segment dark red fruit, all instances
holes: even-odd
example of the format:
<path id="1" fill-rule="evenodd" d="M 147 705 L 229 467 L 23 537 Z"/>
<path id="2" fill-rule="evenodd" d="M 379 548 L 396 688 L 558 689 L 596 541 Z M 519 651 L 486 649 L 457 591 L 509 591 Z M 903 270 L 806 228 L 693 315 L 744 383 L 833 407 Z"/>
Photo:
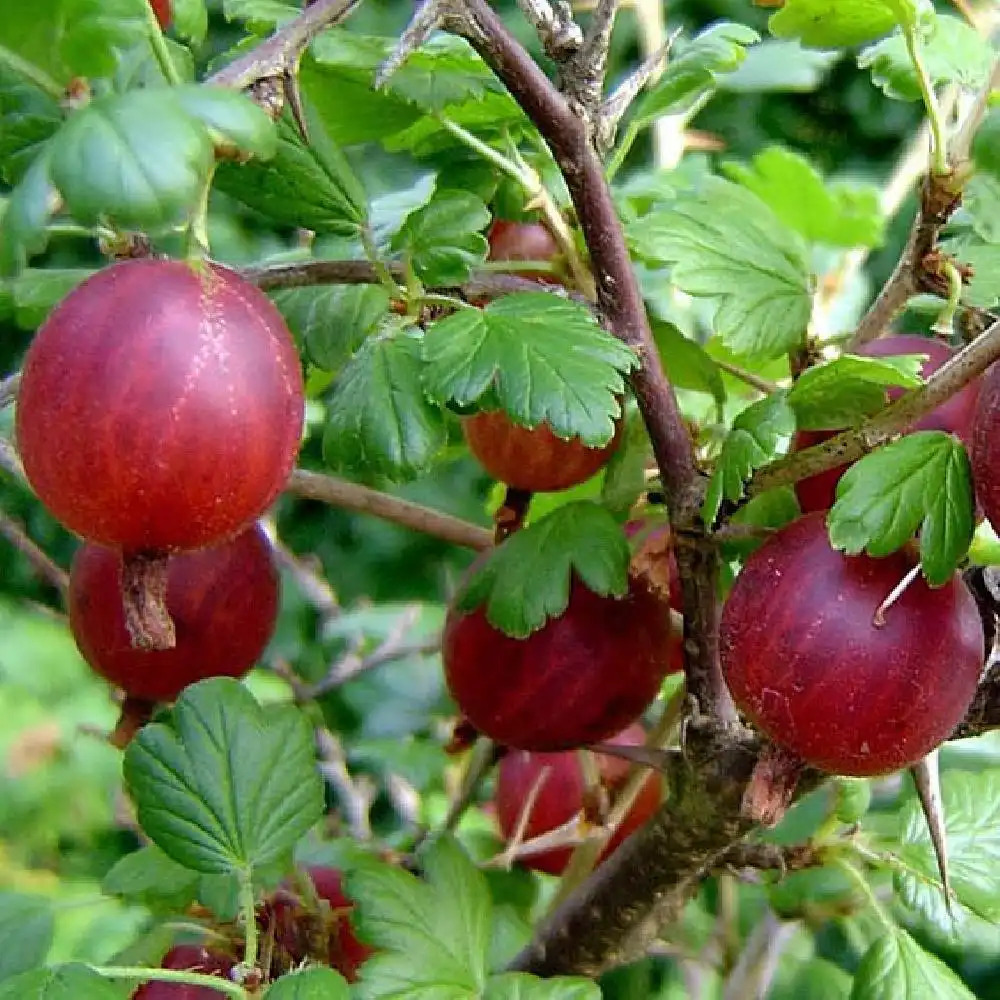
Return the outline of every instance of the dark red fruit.
<path id="1" fill-rule="evenodd" d="M 985 515 L 995 530 L 1000 528 L 1000 436 L 1000 366 L 994 365 L 983 375 L 971 441 L 970 454 L 977 499 Z"/>
<path id="2" fill-rule="evenodd" d="M 966 443 L 971 441 L 973 424 L 980 387 L 980 379 L 975 379 L 931 413 L 919 418 L 908 431 L 939 430 L 954 434 Z M 876 357 L 889 357 L 910 354 L 926 354 L 927 358 L 921 366 L 921 375 L 926 379 L 957 352 L 939 340 L 917 335 L 901 334 L 887 336 L 864 345 L 856 352 L 863 356 Z M 801 510 L 805 513 L 820 510 L 828 510 L 834 504 L 837 482 L 849 466 L 843 465 L 796 483 L 795 490 Z M 791 452 L 799 451 L 828 439 L 840 431 L 835 430 L 799 431 L 792 440 Z M 894 387 L 887 390 L 888 401 L 892 402 L 901 397 L 906 390 L 900 387 Z"/>
<path id="3" fill-rule="evenodd" d="M 565 824 L 584 808 L 585 782 L 577 750 L 559 753 L 533 753 L 512 749 L 500 761 L 496 795 L 496 810 L 501 833 L 508 841 L 514 835 L 527 801 L 544 770 L 549 770 L 539 788 L 523 832 L 523 841 L 530 840 Z M 661 800 L 662 786 L 658 773 L 650 772 L 631 808 L 601 856 L 601 861 L 612 853 L 656 812 Z M 568 864 L 572 851 L 568 848 L 559 848 L 523 857 L 519 863 L 531 869 L 559 876 Z M 612 796 L 625 782 L 630 768 L 627 761 L 604 754 L 595 754 L 602 784 Z M 642 746 L 646 736 L 640 725 L 634 724 L 606 742 L 627 746 Z"/>
<path id="4" fill-rule="evenodd" d="M 356 981 L 358 969 L 368 957 L 374 953 L 374 949 L 358 940 L 352 928 L 350 915 L 355 903 L 343 891 L 341 871 L 330 867 L 314 866 L 306 870 L 314 885 L 318 898 L 327 904 L 318 912 L 310 908 L 309 900 L 298 897 L 289 887 L 278 891 L 267 905 L 265 926 L 269 926 L 282 961 L 277 971 L 284 971 L 307 960 L 325 962 L 338 971 L 350 982 Z"/>
<path id="5" fill-rule="evenodd" d="M 88 543 L 79 548 L 70 572 L 69 613 L 71 629 L 82 655 L 96 672 L 124 690 L 130 697 L 152 701 L 173 701 L 186 685 L 210 676 L 241 677 L 253 666 L 272 636 L 278 609 L 278 581 L 268 542 L 260 528 L 255 527 L 221 546 L 173 556 L 168 564 L 167 607 L 175 622 L 177 641 L 172 649 L 148 651 L 133 648 L 126 628 L 120 597 L 121 559 L 116 551 Z"/>
<path id="6" fill-rule="evenodd" d="M 161 961 L 160 968 L 195 972 L 227 978 L 235 963 L 233 957 L 195 945 L 182 945 L 172 948 Z M 133 1000 L 219 1000 L 222 994 L 212 988 L 187 984 L 150 981 L 140 986 L 133 994 Z"/>
<path id="7" fill-rule="evenodd" d="M 606 446 L 595 448 L 587 447 L 579 437 L 568 439 L 559 438 L 546 423 L 531 429 L 515 424 L 502 410 L 480 413 L 462 420 L 464 435 L 473 455 L 492 477 L 513 487 L 531 492 L 543 492 L 563 490 L 583 483 L 594 475 L 606 464 L 617 447 L 621 436 L 621 421 L 616 426 L 615 435 Z"/>
<path id="8" fill-rule="evenodd" d="M 655 697 L 669 668 L 676 640 L 664 603 L 642 578 L 631 577 L 627 595 L 621 599 L 598 596 L 573 577 L 567 611 L 524 639 L 511 638 L 489 623 L 482 605 L 469 613 L 450 610 L 443 637 L 443 658 L 448 686 L 462 713 L 478 730 L 499 743 L 524 750 L 557 751 L 607 739 L 639 717 Z"/>
<path id="9" fill-rule="evenodd" d="M 983 633 L 976 603 L 957 573 L 945 586 L 933 590 L 919 577 L 884 611 L 884 624 L 875 624 L 877 610 L 918 561 L 907 549 L 880 559 L 844 556 L 829 545 L 823 513 L 812 513 L 784 527 L 751 556 L 741 572 L 724 607 L 720 630 L 722 665 L 734 702 L 773 741 L 825 772 L 861 776 L 883 774 L 916 762 L 947 738 L 964 715 L 975 693 L 984 659 Z"/>
<path id="10" fill-rule="evenodd" d="M 134 259 L 115 264 L 92 276 L 63 299 L 40 329 L 27 353 L 17 410 L 17 438 L 28 479 L 47 508 L 70 529 L 92 541 L 128 551 L 189 550 L 220 541 L 247 527 L 275 498 L 286 482 L 297 452 L 303 420 L 303 385 L 297 352 L 279 312 L 262 292 L 225 267 L 155 259 Z"/>
<path id="11" fill-rule="evenodd" d="M 529 223 L 500 220 L 494 220 L 487 233 L 489 248 L 488 259 L 494 261 L 551 261 L 560 254 L 559 246 L 551 232 L 543 225 L 537 222 Z M 551 283 L 556 283 L 556 279 L 551 273 L 541 272 L 529 268 L 516 273 Z"/>
<path id="12" fill-rule="evenodd" d="M 169 26 L 172 19 L 171 0 L 149 0 L 149 4 L 153 11 L 161 30 L 165 31 Z"/>

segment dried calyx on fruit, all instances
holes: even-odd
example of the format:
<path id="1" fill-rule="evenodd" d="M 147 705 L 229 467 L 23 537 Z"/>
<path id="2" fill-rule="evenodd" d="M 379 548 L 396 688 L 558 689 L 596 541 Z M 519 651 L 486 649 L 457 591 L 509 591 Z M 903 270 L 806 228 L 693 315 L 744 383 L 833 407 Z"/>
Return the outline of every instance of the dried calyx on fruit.
<path id="1" fill-rule="evenodd" d="M 94 671 L 122 689 L 131 698 L 149 702 L 174 700 L 187 685 L 210 676 L 242 677 L 262 654 L 274 630 L 278 609 L 278 578 L 267 538 L 257 525 L 221 546 L 173 556 L 168 563 L 166 605 L 176 625 L 176 646 L 163 650 L 134 649 L 127 631 L 119 595 L 121 584 L 121 557 L 117 551 L 93 544 L 84 544 L 76 554 L 70 571 L 69 602 L 70 627 L 80 651 Z"/>
<path id="2" fill-rule="evenodd" d="M 600 596 L 589 589 L 573 575 L 567 609 L 525 638 L 511 638 L 489 622 L 484 606 L 468 611 L 459 610 L 460 594 L 448 615 L 443 636 L 443 657 L 447 684 L 461 711 L 478 730 L 495 741 L 521 750 L 558 751 L 605 740 L 640 716 L 656 696 L 671 665 L 678 639 L 672 629 L 667 605 L 643 578 L 630 575 L 627 594 L 621 598 Z"/>
<path id="3" fill-rule="evenodd" d="M 324 866 L 313 866 L 306 869 L 303 877 L 312 882 L 303 893 L 290 884 L 276 891 L 265 903 L 259 920 L 262 932 L 273 942 L 271 974 L 277 977 L 307 961 L 322 962 L 337 970 L 350 982 L 354 982 L 361 965 L 375 950 L 360 941 L 355 934 L 350 920 L 355 902 L 344 893 L 342 875 L 338 869 Z"/>
<path id="4" fill-rule="evenodd" d="M 196 945 L 179 945 L 169 950 L 160 963 L 160 968 L 201 973 L 228 979 L 236 961 L 231 955 Z M 133 994 L 133 1000 L 216 1000 L 223 995 L 213 988 L 183 983 L 174 983 L 159 981 L 150 981 L 140 986 Z"/>
<path id="5" fill-rule="evenodd" d="M 585 808 L 586 786 L 579 754 L 591 752 L 586 750 L 555 753 L 534 753 L 512 749 L 501 760 L 498 772 L 496 796 L 496 813 L 502 836 L 509 842 L 514 836 L 522 822 L 522 811 L 531 808 L 523 819 L 522 842 L 529 841 L 566 824 Z M 650 771 L 631 807 L 601 856 L 601 861 L 612 853 L 656 812 L 662 798 L 662 782 L 658 773 Z M 611 797 L 625 784 L 630 768 L 628 762 L 606 754 L 594 753 L 603 791 Z M 519 856 L 520 863 L 527 868 L 559 876 L 568 864 L 572 850 L 565 846 Z M 626 746 L 642 746 L 646 737 L 641 725 L 633 724 L 606 742 Z"/>
<path id="6" fill-rule="evenodd" d="M 932 590 L 921 577 L 914 579 L 898 595 L 893 593 L 917 565 L 917 559 L 907 548 L 884 558 L 844 555 L 830 547 L 823 515 L 818 512 L 800 518 L 774 535 L 746 561 L 724 607 L 720 630 L 721 665 L 736 705 L 773 741 L 804 762 L 828 773 L 859 776 L 885 774 L 918 761 L 950 735 L 965 713 L 976 691 L 984 659 L 984 638 L 976 602 L 957 573 L 946 585 Z"/>
<path id="7" fill-rule="evenodd" d="M 219 265 L 154 259 L 119 261 L 86 280 L 61 301 L 38 332 L 27 353 L 17 406 L 16 434 L 27 477 L 44 505 L 66 526 L 88 540 L 120 550 L 124 556 L 123 588 L 130 634 L 137 645 L 165 649 L 175 640 L 163 605 L 166 555 L 222 542 L 249 526 L 277 497 L 294 465 L 303 423 L 303 383 L 297 351 L 281 315 L 265 295 L 234 272 Z"/>
<path id="8" fill-rule="evenodd" d="M 463 418 L 463 431 L 471 452 L 489 474 L 509 486 L 530 492 L 544 492 L 568 489 L 584 482 L 594 475 L 607 463 L 617 447 L 621 437 L 622 422 L 617 420 L 614 436 L 606 445 L 594 448 L 588 446 L 578 437 L 567 439 L 558 437 L 545 422 L 532 429 L 515 424 L 504 411 L 490 411 Z"/>
<path id="9" fill-rule="evenodd" d="M 960 391 L 932 411 L 914 422 L 908 431 L 938 430 L 953 434 L 967 444 L 972 441 L 973 423 L 980 391 L 981 379 L 972 380 Z M 901 334 L 887 336 L 864 345 L 856 353 L 870 357 L 886 357 L 927 354 L 921 368 L 921 375 L 926 379 L 956 354 L 955 349 L 938 340 L 918 335 Z M 837 484 L 849 465 L 843 465 L 799 481 L 794 486 L 801 510 L 805 513 L 830 509 L 835 501 Z M 791 451 L 800 451 L 829 439 L 844 430 L 840 429 L 798 431 L 792 440 Z M 887 390 L 887 402 L 894 402 L 906 392 L 898 386 Z"/>

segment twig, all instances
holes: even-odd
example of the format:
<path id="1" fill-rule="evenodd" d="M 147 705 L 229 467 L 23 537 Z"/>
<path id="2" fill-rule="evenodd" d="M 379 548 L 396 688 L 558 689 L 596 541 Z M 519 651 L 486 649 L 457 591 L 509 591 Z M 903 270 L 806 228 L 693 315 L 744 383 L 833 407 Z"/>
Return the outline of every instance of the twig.
<path id="1" fill-rule="evenodd" d="M 325 676 L 315 684 L 306 686 L 301 690 L 301 700 L 315 699 L 334 690 L 363 673 L 382 665 L 413 655 L 431 655 L 440 649 L 440 638 L 414 643 L 405 641 L 406 634 L 415 623 L 420 611 L 419 606 L 412 606 L 401 615 L 383 642 L 371 653 L 366 656 L 360 656 L 357 650 L 351 650 L 335 662 Z"/>
<path id="2" fill-rule="evenodd" d="M 6 471 L 14 478 L 26 484 L 26 478 L 23 466 L 12 443 L 5 438 L 0 437 L 0 467 Z"/>
<path id="3" fill-rule="evenodd" d="M 797 921 L 781 921 L 771 911 L 767 911 L 748 938 L 742 953 L 727 981 L 721 1000 L 762 1000 L 768 993 L 780 956 L 802 925 Z"/>
<path id="4" fill-rule="evenodd" d="M 539 38 L 547 55 L 557 63 L 561 63 L 569 56 L 578 51 L 584 43 L 583 33 L 573 18 L 572 10 L 567 0 L 518 0 L 518 5 L 527 21 L 531 24 Z"/>
<path id="5" fill-rule="evenodd" d="M 266 523 L 265 527 L 271 540 L 275 561 L 292 576 L 301 592 L 309 603 L 318 613 L 323 624 L 337 617 L 341 609 L 336 593 L 319 570 L 289 549 L 278 537 L 273 523 Z"/>
<path id="6" fill-rule="evenodd" d="M 488 529 L 402 499 L 335 477 L 300 469 L 293 472 L 285 491 L 298 497 L 319 501 L 340 508 L 373 515 L 398 524 L 439 538 L 447 542 L 480 551 L 492 548 L 494 535 Z"/>
<path id="7" fill-rule="evenodd" d="M 242 90 L 265 78 L 287 78 L 294 75 L 299 59 L 312 40 L 324 30 L 344 20 L 359 4 L 361 0 L 315 0 L 297 17 L 283 26 L 267 40 L 206 79 L 207 84 L 229 87 Z"/>
<path id="8" fill-rule="evenodd" d="M 325 727 L 318 727 L 315 732 L 320 772 L 335 791 L 342 803 L 352 837 L 362 843 L 371 839 L 370 810 L 375 797 L 375 790 L 370 781 L 365 778 L 355 780 L 350 776 L 343 748 L 338 738 Z"/>
<path id="9" fill-rule="evenodd" d="M 719 359 L 715 359 L 716 366 L 728 374 L 765 394 L 770 394 L 778 390 L 778 385 L 751 372 L 737 365 Z"/>
<path id="10" fill-rule="evenodd" d="M 0 510 L 0 534 L 10 542 L 28 561 L 37 575 L 52 586 L 65 598 L 69 583 L 68 574 L 49 557 L 27 534 L 22 526 L 13 517 Z"/>
<path id="11" fill-rule="evenodd" d="M 988 367 L 1000 356 L 1000 320 L 997 320 L 977 339 L 952 358 L 932 375 L 924 385 L 907 393 L 885 409 L 853 429 L 837 435 L 820 444 L 783 458 L 762 468 L 748 483 L 747 494 L 752 497 L 775 487 L 788 485 L 840 465 L 851 463 L 906 429 L 919 417 L 935 409 Z"/>

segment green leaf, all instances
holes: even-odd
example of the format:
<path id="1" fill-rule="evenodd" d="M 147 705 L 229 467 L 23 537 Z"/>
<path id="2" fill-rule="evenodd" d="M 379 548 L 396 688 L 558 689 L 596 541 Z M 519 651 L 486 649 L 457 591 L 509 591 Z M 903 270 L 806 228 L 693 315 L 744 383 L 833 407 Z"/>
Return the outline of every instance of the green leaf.
<path id="1" fill-rule="evenodd" d="M 175 862 L 155 845 L 148 845 L 119 859 L 106 875 L 102 883 L 102 890 L 109 895 L 118 896 L 153 907 L 159 905 L 168 906 L 179 912 L 197 896 L 199 877 L 197 873 Z"/>
<path id="2" fill-rule="evenodd" d="M 268 988 L 264 995 L 267 1000 L 348 1000 L 350 993 L 348 985 L 342 975 L 330 968 L 312 967 L 284 975 Z"/>
<path id="3" fill-rule="evenodd" d="M 54 918 L 50 902 L 40 897 L 10 892 L 0 892 L 0 939 L 3 943 L 0 953 L 0 981 L 6 980 L 44 962 L 52 943 L 54 931 Z"/>
<path id="4" fill-rule="evenodd" d="M 361 981 L 354 988 L 359 999 L 391 998 L 406 1000 L 432 997 L 459 1000 L 481 996 L 486 985 L 492 909 L 490 894 L 484 876 L 476 869 L 453 839 L 441 836 L 422 853 L 423 881 L 395 866 L 370 860 L 347 872 L 347 893 L 358 902 L 355 910 L 359 936 L 378 950 L 363 966 Z"/>
<path id="5" fill-rule="evenodd" d="M 963 287 L 962 300 L 967 305 L 990 309 L 1000 304 L 1000 243 L 982 243 L 976 242 L 957 247 L 948 247 L 946 252 L 952 253 L 959 262 L 972 268 L 972 277 L 969 283 Z"/>
<path id="6" fill-rule="evenodd" d="M 277 136 L 274 123 L 264 110 L 242 93 L 226 88 L 208 85 L 176 88 L 173 92 L 181 106 L 188 114 L 202 122 L 209 130 L 215 143 L 229 145 L 260 159 L 268 159 L 274 156 L 277 146 Z"/>
<path id="7" fill-rule="evenodd" d="M 614 424 L 621 411 L 618 397 L 625 391 L 623 375 L 639 364 L 635 353 L 601 328 L 586 307 L 545 292 L 512 294 L 495 301 L 483 310 L 464 309 L 430 326 L 424 342 L 425 382 L 429 394 L 440 403 L 467 407 L 480 402 L 503 408 L 517 423 L 532 428 L 545 421 L 563 438 L 578 436 L 590 447 L 606 445 L 614 433 Z"/>
<path id="8" fill-rule="evenodd" d="M 986 172 L 996 179 L 1000 179 L 1000 107 L 993 107 L 985 117 L 975 135 L 972 148 L 973 159 L 978 170 Z"/>
<path id="9" fill-rule="evenodd" d="M 206 0 L 172 0 L 172 27 L 179 37 L 186 39 L 198 46 L 204 42 L 207 34 L 208 22 L 206 4 Z"/>
<path id="10" fill-rule="evenodd" d="M 959 903 L 990 923 L 1000 922 L 1000 773 L 995 770 L 975 773 L 957 770 L 949 770 L 942 787 L 942 799 L 948 843 L 949 869 L 952 888 Z M 901 816 L 902 836 L 901 856 L 908 866 L 935 880 L 939 878 L 937 863 L 924 815 L 916 796 L 911 796 Z M 901 871 L 895 875 L 896 887 L 905 903 L 914 908 L 925 909 L 923 898 L 927 879 Z M 931 888 L 941 901 L 943 908 L 943 894 L 940 888 Z M 943 915 L 948 929 L 951 921 Z"/>
<path id="11" fill-rule="evenodd" d="M 747 93 L 790 92 L 811 92 L 818 88 L 832 66 L 841 57 L 838 52 L 817 51 L 803 48 L 797 40 L 766 39 L 746 50 L 746 58 L 737 70 L 718 81 L 720 89 L 728 92 Z"/>
<path id="12" fill-rule="evenodd" d="M 910 433 L 854 463 L 841 478 L 837 487 L 837 500 L 828 517 L 831 545 L 852 555 L 865 550 L 873 557 L 885 556 L 906 544 L 919 529 L 921 562 L 926 579 L 934 587 L 948 582 L 969 547 L 974 529 L 972 484 L 969 461 L 962 443 L 950 435 L 936 430 Z"/>
<path id="13" fill-rule="evenodd" d="M 758 33 L 745 25 L 724 21 L 710 26 L 686 44 L 678 44 L 671 53 L 664 72 L 657 82 L 637 100 L 634 110 L 635 124 L 645 126 L 661 116 L 680 112 L 690 107 L 704 94 L 715 87 L 718 76 L 736 70 L 746 57 L 746 47 L 760 40 Z"/>
<path id="14" fill-rule="evenodd" d="M 652 213 L 628 226 L 628 235 L 637 252 L 647 259 L 673 265 L 672 280 L 685 293 L 715 301 L 714 328 L 724 342 L 737 354 L 769 359 L 791 351 L 803 342 L 811 310 L 812 284 L 804 246 L 798 234 L 787 228 L 755 194 L 732 182 L 710 176 L 696 195 L 679 202 L 669 209 Z"/>
<path id="15" fill-rule="evenodd" d="M 647 487 L 645 472 L 652 457 L 652 448 L 644 422 L 637 410 L 631 410 L 626 418 L 624 431 L 621 440 L 604 469 L 603 480 L 600 491 L 600 503 L 615 515 L 625 517 Z M 536 511 L 533 504 L 532 515 Z"/>
<path id="16" fill-rule="evenodd" d="M 985 173 L 980 173 L 970 178 L 963 196 L 963 209 L 970 216 L 974 230 L 984 241 L 993 244 L 1000 243 L 1000 179 Z"/>
<path id="17" fill-rule="evenodd" d="M 602 994 L 598 985 L 591 980 L 575 977 L 562 977 L 543 979 L 524 973 L 506 973 L 491 978 L 483 995 L 483 1000 L 600 1000 Z"/>
<path id="18" fill-rule="evenodd" d="M 286 289 L 270 293 L 299 343 L 304 343 L 310 358 L 317 366 L 331 372 L 340 371 L 369 334 L 375 331 L 388 313 L 390 298 L 388 291 L 381 285 L 331 285 Z"/>
<path id="19" fill-rule="evenodd" d="M 903 928 L 892 928 L 865 952 L 856 973 L 850 1000 L 923 1000 L 974 1000 L 974 995 L 950 968 L 935 956 L 923 950 Z"/>
<path id="20" fill-rule="evenodd" d="M 780 528 L 802 515 L 793 488 L 787 487 L 769 490 L 753 498 L 734 513 L 730 520 L 730 524 L 747 525 L 776 529 Z M 766 536 L 727 541 L 723 550 L 728 558 L 744 559 L 764 543 Z"/>
<path id="21" fill-rule="evenodd" d="M 795 413 L 797 428 L 811 430 L 840 429 L 854 425 L 864 418 L 884 408 L 887 402 L 886 388 L 893 386 L 913 388 L 923 384 L 919 374 L 923 356 L 910 355 L 887 358 L 873 358 L 845 355 L 830 362 L 807 369 L 795 383 L 788 395 L 788 401 Z"/>
<path id="22" fill-rule="evenodd" d="M 408 256 L 417 275 L 424 284 L 432 286 L 456 286 L 467 282 L 471 269 L 484 261 L 489 247 L 483 232 L 491 217 L 486 204 L 477 196 L 466 192 L 445 190 L 437 192 L 430 202 L 410 215 L 392 240 L 392 247 Z"/>
<path id="23" fill-rule="evenodd" d="M 12 185 L 21 178 L 48 139 L 57 131 L 62 121 L 63 114 L 58 102 L 46 93 L 20 78 L 11 70 L 0 64 L 0 178 Z"/>
<path id="24" fill-rule="evenodd" d="M 117 987 L 83 965 L 74 963 L 50 968 L 38 968 L 0 983 L 0 1000 L 121 1000 L 121 993 Z"/>
<path id="25" fill-rule="evenodd" d="M 969 24 L 960 18 L 949 15 L 934 15 L 923 38 L 922 55 L 924 65 L 933 86 L 955 83 L 967 91 L 976 91 L 984 85 L 992 69 L 993 53 L 988 41 Z M 922 97 L 915 68 L 907 50 L 903 34 L 897 33 L 862 51 L 857 59 L 860 69 L 870 69 L 873 82 L 890 98 L 909 101 L 921 101 Z"/>
<path id="26" fill-rule="evenodd" d="M 160 228 L 179 224 L 187 218 L 197 204 L 214 159 L 213 144 L 205 125 L 188 115 L 170 90 L 138 90 L 97 99 L 69 119 L 52 142 L 50 174 L 70 213 L 84 224 L 92 225 L 110 219 L 122 228 Z"/>
<path id="27" fill-rule="evenodd" d="M 746 408 L 735 419 L 731 430 L 724 443 L 711 477 L 702 509 L 702 517 L 706 524 L 714 523 L 724 499 L 735 502 L 742 498 L 745 484 L 755 470 L 774 458 L 785 446 L 795 430 L 795 414 L 789 405 L 786 391 L 778 391 Z"/>
<path id="28" fill-rule="evenodd" d="M 51 147 L 47 147 L 33 162 L 11 194 L 0 221 L 0 275 L 16 274 L 23 269 L 31 256 L 43 252 L 48 243 L 47 223 L 58 203 L 58 194 L 51 180 L 49 167 Z"/>
<path id="29" fill-rule="evenodd" d="M 85 268 L 49 269 L 27 268 L 14 278 L 9 279 L 6 286 L 10 293 L 15 311 L 15 320 L 23 329 L 34 330 L 40 326 L 51 309 L 70 291 L 95 272 Z"/>
<path id="30" fill-rule="evenodd" d="M 228 678 L 213 678 L 188 687 L 181 695 L 166 722 L 146 725 L 129 745 L 124 757 L 124 776 L 143 830 L 171 859 L 192 870 L 208 874 L 245 873 L 283 858 L 323 812 L 323 783 L 317 771 L 311 731 L 305 716 L 293 706 L 261 707 L 241 684 Z"/>
<path id="31" fill-rule="evenodd" d="M 711 395 L 719 406 L 724 405 L 727 395 L 721 372 L 712 358 L 698 342 L 684 335 L 676 325 L 668 321 L 651 317 L 651 325 L 655 341 L 663 364 L 671 383 L 679 387 Z"/>
<path id="32" fill-rule="evenodd" d="M 421 347 L 423 338 L 419 333 L 398 331 L 369 338 L 342 371 L 331 389 L 323 448 L 324 458 L 331 467 L 366 475 L 384 475 L 395 480 L 411 479 L 427 469 L 446 443 L 446 431 L 442 412 L 425 397 L 421 377 L 423 366 Z"/>
<path id="33" fill-rule="evenodd" d="M 819 48 L 832 48 L 854 46 L 875 40 L 903 24 L 915 24 L 927 8 L 927 0 L 785 0 L 784 6 L 769 18 L 769 29 L 775 36 L 785 38 L 799 38 L 803 45 Z"/>
<path id="34" fill-rule="evenodd" d="M 609 511 L 591 502 L 579 501 L 560 507 L 511 536 L 495 549 L 472 577 L 459 603 L 462 610 L 470 610 L 485 602 L 487 620 L 508 635 L 522 639 L 542 627 L 549 618 L 561 615 L 568 605 L 572 573 L 596 594 L 620 596 L 626 592 L 629 548 L 622 529 Z"/>
<path id="35" fill-rule="evenodd" d="M 750 166 L 734 163 L 723 164 L 723 170 L 728 176 L 756 194 L 774 211 L 779 220 L 811 242 L 842 247 L 875 247 L 883 242 L 885 221 L 880 208 L 878 188 L 868 184 L 826 182 L 806 158 L 784 147 L 772 146 L 755 155 Z"/>
<path id="36" fill-rule="evenodd" d="M 222 163 L 216 173 L 216 185 L 221 190 L 280 224 L 310 229 L 315 232 L 347 236 L 356 235 L 366 218 L 367 200 L 363 188 L 341 150 L 328 135 L 311 106 L 306 104 L 306 120 L 309 132 L 309 144 L 303 141 L 290 113 L 286 112 L 277 125 L 277 149 L 274 157 L 265 162 L 255 160 L 244 164 Z"/>

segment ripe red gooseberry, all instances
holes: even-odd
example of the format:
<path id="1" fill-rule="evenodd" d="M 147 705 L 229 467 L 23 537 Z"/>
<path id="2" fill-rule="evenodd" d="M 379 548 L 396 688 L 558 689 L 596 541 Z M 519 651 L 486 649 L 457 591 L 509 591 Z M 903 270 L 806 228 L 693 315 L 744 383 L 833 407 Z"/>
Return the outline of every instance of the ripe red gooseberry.
<path id="1" fill-rule="evenodd" d="M 197 945 L 179 945 L 169 950 L 160 963 L 160 968 L 187 971 L 228 978 L 236 960 L 226 954 Z M 174 983 L 159 981 L 149 981 L 138 988 L 132 995 L 133 1000 L 218 1000 L 223 995 L 213 988 L 183 983 Z"/>
<path id="2" fill-rule="evenodd" d="M 971 442 L 970 455 L 977 498 L 985 515 L 995 529 L 1000 528 L 1000 477 L 996 474 L 1000 465 L 1000 368 L 995 364 L 982 376 L 982 386 L 978 401 Z"/>
<path id="3" fill-rule="evenodd" d="M 161 30 L 166 31 L 170 25 L 172 19 L 171 0 L 148 0 Z"/>
<path id="4" fill-rule="evenodd" d="M 325 866 L 309 866 L 305 873 L 312 882 L 317 898 L 324 903 L 318 913 L 310 908 L 308 899 L 299 897 L 288 884 L 276 892 L 265 906 L 264 925 L 273 937 L 279 961 L 278 974 L 307 960 L 324 961 L 339 972 L 350 982 L 356 981 L 359 967 L 375 950 L 357 939 L 349 918 L 355 902 L 344 893 L 341 871 Z"/>
<path id="5" fill-rule="evenodd" d="M 132 698 L 149 701 L 173 701 L 187 685 L 210 676 L 242 677 L 253 666 L 272 636 L 278 611 L 278 580 L 267 538 L 257 525 L 221 546 L 173 556 L 168 562 L 166 604 L 176 626 L 176 646 L 162 650 L 141 650 L 132 647 L 120 600 L 121 560 L 117 551 L 86 543 L 77 552 L 70 571 L 69 624 L 80 652 L 95 672 L 124 690 Z"/>
<path id="6" fill-rule="evenodd" d="M 249 525 L 274 500 L 286 482 L 297 453 L 303 421 L 303 382 L 295 346 L 280 313 L 262 292 L 229 269 L 216 265 L 147 258 L 118 262 L 90 277 L 61 300 L 38 332 L 27 352 L 16 415 L 17 440 L 27 477 L 44 505 L 66 526 L 90 541 L 132 552 L 157 553 L 198 548 L 230 537 Z"/>
<path id="7" fill-rule="evenodd" d="M 720 629 L 722 668 L 736 705 L 766 736 L 806 762 L 828 773 L 861 776 L 884 774 L 916 762 L 947 738 L 964 715 L 975 693 L 984 660 L 983 632 L 975 600 L 957 573 L 946 585 L 932 590 L 920 576 L 909 583 L 892 603 L 886 600 L 918 562 L 909 548 L 877 560 L 866 555 L 846 556 L 830 547 L 823 513 L 815 511 L 784 527 L 748 558 L 724 606 Z"/>
<path id="8" fill-rule="evenodd" d="M 585 784 L 579 753 L 588 751 L 569 751 L 558 753 L 534 753 L 512 749 L 501 760 L 497 777 L 496 812 L 502 836 L 508 841 L 513 837 L 533 791 L 535 796 L 522 833 L 522 841 L 528 841 L 567 823 L 584 808 Z M 631 807 L 601 855 L 601 861 L 612 853 L 656 812 L 662 797 L 662 783 L 658 773 L 650 771 Z M 572 854 L 571 848 L 557 848 L 519 857 L 521 865 L 533 870 L 555 875 L 562 874 Z M 624 785 L 630 769 L 629 762 L 605 754 L 595 753 L 602 786 L 611 796 Z M 630 747 L 644 745 L 645 734 L 640 724 L 633 724 L 606 742 Z"/>
<path id="9" fill-rule="evenodd" d="M 467 613 L 453 606 L 447 618 L 443 638 L 443 658 L 447 684 L 463 715 L 481 732 L 501 744 L 525 750 L 559 751 L 607 739 L 637 718 L 654 699 L 669 668 L 676 639 L 665 603 L 642 577 L 630 576 L 627 594 L 621 599 L 597 595 L 573 576 L 567 609 L 524 639 L 512 638 L 491 624 L 482 605 Z"/>
<path id="10" fill-rule="evenodd" d="M 970 442 L 981 380 L 977 378 L 968 383 L 965 387 L 934 410 L 915 421 L 908 431 L 939 430 L 954 434 L 964 442 Z M 889 357 L 910 354 L 926 354 L 927 358 L 921 366 L 921 375 L 926 378 L 938 369 L 957 352 L 940 340 L 918 335 L 900 334 L 887 336 L 863 345 L 856 353 L 870 357 Z M 836 485 L 849 465 L 842 465 L 799 481 L 794 487 L 802 513 L 831 509 L 836 498 Z M 840 430 L 800 430 L 793 438 L 791 452 L 800 451 L 833 437 Z M 890 387 L 887 392 L 888 401 L 893 402 L 902 396 L 906 390 L 900 387 Z"/>
<path id="11" fill-rule="evenodd" d="M 486 233 L 489 246 L 488 259 L 494 261 L 551 261 L 559 256 L 560 248 L 550 230 L 539 222 L 518 222 L 497 218 Z M 556 278 L 550 273 L 527 268 L 523 270 L 518 270 L 518 274 L 545 282 L 556 283 Z"/>
<path id="12" fill-rule="evenodd" d="M 547 492 L 567 489 L 584 482 L 597 473 L 608 461 L 616 449 L 621 438 L 622 424 L 620 420 L 616 423 L 614 436 L 608 444 L 597 448 L 587 447 L 578 436 L 570 439 L 559 438 L 545 422 L 533 428 L 517 425 L 502 411 L 489 411 L 464 418 L 462 422 L 465 438 L 473 455 L 492 477 L 512 487 L 530 492 Z"/>

